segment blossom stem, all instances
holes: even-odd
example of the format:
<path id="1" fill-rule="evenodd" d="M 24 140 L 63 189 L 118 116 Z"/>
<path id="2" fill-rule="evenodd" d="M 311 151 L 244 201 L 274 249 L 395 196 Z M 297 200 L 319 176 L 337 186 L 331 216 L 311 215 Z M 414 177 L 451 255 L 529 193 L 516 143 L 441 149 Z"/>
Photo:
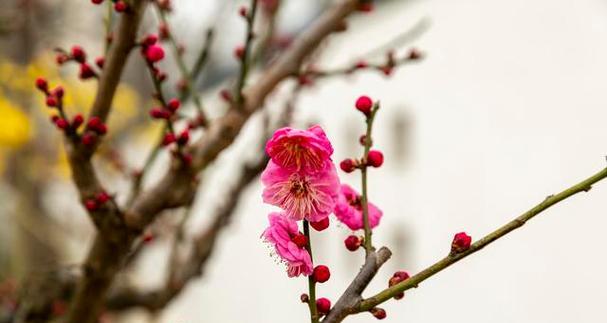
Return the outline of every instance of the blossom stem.
<path id="1" fill-rule="evenodd" d="M 411 288 L 416 288 L 422 282 L 447 268 L 453 264 L 474 253 L 511 232 L 521 227 L 528 221 L 552 206 L 578 193 L 589 191 L 595 183 L 607 178 L 607 168 L 604 169 L 579 183 L 555 195 L 551 195 L 547 197 L 539 204 L 472 244 L 468 250 L 453 255 L 449 255 L 415 275 L 381 292 L 362 301 L 353 309 L 353 313 L 368 311 L 374 307 Z"/>
<path id="2" fill-rule="evenodd" d="M 315 282 L 312 275 L 308 275 L 309 298 L 308 302 L 310 313 L 311 323 L 318 323 L 319 321 L 318 313 L 316 303 L 316 299 Z M 313 262 L 311 239 L 309 227 L 309 222 L 304 219 L 303 222 L 304 234 L 308 241 L 306 248 L 310 256 L 311 261 Z"/>
<path id="3" fill-rule="evenodd" d="M 236 103 L 238 108 L 242 109 L 244 102 L 243 90 L 250 67 L 250 54 L 253 41 L 254 37 L 254 31 L 253 31 L 258 4 L 258 0 L 251 0 L 250 8 L 250 12 L 247 16 L 247 25 L 246 38 L 244 46 L 244 52 L 241 59 L 241 67 L 238 78 L 236 86 Z"/>
<path id="4" fill-rule="evenodd" d="M 361 204 L 363 213 L 364 235 L 364 247 L 367 253 L 373 251 L 372 238 L 372 231 L 369 222 L 368 200 L 367 183 L 367 161 L 369 152 L 372 145 L 372 128 L 375 115 L 379 107 L 379 102 L 374 104 L 371 112 L 367 118 L 366 123 L 367 123 L 367 127 L 364 144 L 364 154 L 362 159 L 361 172 L 362 191 L 361 196 Z"/>
<path id="5" fill-rule="evenodd" d="M 181 74 L 182 79 L 185 83 L 185 90 L 180 98 L 182 101 L 189 96 L 191 97 L 194 103 L 198 113 L 202 118 L 204 120 L 206 120 L 206 116 L 203 107 L 203 105 L 199 96 L 194 89 L 194 83 L 192 75 L 189 72 L 186 66 L 184 61 L 178 44 L 172 32 L 172 28 L 168 28 L 168 39 L 173 51 L 174 57 Z M 165 13 L 159 6 L 158 2 L 155 2 L 158 15 L 162 23 L 168 27 L 169 23 Z"/>

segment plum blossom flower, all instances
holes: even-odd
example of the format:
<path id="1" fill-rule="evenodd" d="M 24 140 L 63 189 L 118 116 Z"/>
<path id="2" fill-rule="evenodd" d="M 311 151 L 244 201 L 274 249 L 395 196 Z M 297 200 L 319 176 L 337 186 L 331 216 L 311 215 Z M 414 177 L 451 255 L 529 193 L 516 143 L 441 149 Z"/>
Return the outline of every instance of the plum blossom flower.
<path id="1" fill-rule="evenodd" d="M 306 130 L 302 130 L 285 127 L 277 130 L 266 144 L 266 151 L 274 163 L 289 170 L 294 171 L 316 172 L 325 169 L 325 161 L 329 160 L 333 152 L 333 148 L 322 128 L 316 125 Z"/>
<path id="2" fill-rule="evenodd" d="M 276 253 L 287 265 L 287 273 L 289 277 L 295 277 L 303 274 L 305 277 L 313 273 L 313 267 L 311 257 L 305 247 L 300 244 L 296 243 L 297 239 L 301 234 L 298 229 L 297 222 L 286 217 L 280 213 L 273 212 L 268 215 L 270 226 L 263 232 L 262 236 L 266 241 L 274 246 Z"/>
<path id="3" fill-rule="evenodd" d="M 343 223 L 352 230 L 358 230 L 364 228 L 362 206 L 360 194 L 347 184 L 341 184 L 340 193 L 334 211 L 335 215 L 339 221 Z M 381 210 L 377 208 L 374 204 L 368 202 L 368 209 L 369 225 L 371 229 L 378 225 L 383 214 Z"/>
<path id="4" fill-rule="evenodd" d="M 339 188 L 339 181 L 335 167 L 330 160 L 324 161 L 323 168 L 314 173 L 300 172 L 294 172 L 280 166 L 271 159 L 261 176 L 261 180 L 265 187 L 262 195 L 265 203 L 277 206 L 283 209 L 287 217 L 292 220 L 299 220 L 306 219 L 311 222 L 317 222 L 326 218 L 333 210 L 337 201 Z"/>

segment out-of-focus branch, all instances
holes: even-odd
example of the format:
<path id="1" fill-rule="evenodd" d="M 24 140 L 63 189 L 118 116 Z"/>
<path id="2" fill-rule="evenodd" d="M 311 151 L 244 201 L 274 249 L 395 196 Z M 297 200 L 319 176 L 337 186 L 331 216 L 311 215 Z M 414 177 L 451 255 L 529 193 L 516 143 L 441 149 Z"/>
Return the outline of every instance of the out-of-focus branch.
<path id="1" fill-rule="evenodd" d="M 119 211 L 116 205 L 112 202 L 100 212 L 93 212 L 93 218 L 100 230 L 96 237 L 83 268 L 83 276 L 79 282 L 66 319 L 66 323 L 93 323 L 97 320 L 102 308 L 104 298 L 110 283 L 121 265 L 122 255 L 126 254 L 134 237 L 133 233 L 126 231 Z M 99 80 L 97 92 L 90 115 L 98 117 L 105 122 L 109 114 L 112 102 L 114 96 L 128 57 L 135 44 L 137 32 L 144 9 L 147 2 L 143 0 L 134 0 L 129 3 L 129 10 L 121 14 L 115 37 L 109 49 L 102 74 Z M 68 140 L 68 154 L 73 177 L 82 199 L 88 198 L 103 190 L 98 180 L 90 159 L 94 151 L 83 145 L 72 145 Z"/>
<path id="2" fill-rule="evenodd" d="M 118 289 L 109 295 L 106 306 L 110 310 L 121 310 L 133 307 L 142 307 L 152 311 L 162 309 L 179 294 L 189 281 L 202 275 L 206 262 L 211 256 L 221 231 L 228 225 L 244 192 L 249 185 L 261 172 L 269 160 L 265 157 L 254 162 L 248 163 L 243 166 L 241 174 L 238 180 L 227 194 L 225 203 L 214 212 L 213 221 L 203 233 L 195 237 L 192 242 L 193 248 L 188 258 L 181 260 L 177 259 L 170 269 L 171 273 L 163 287 L 153 291 L 142 291 L 132 288 Z"/>
<path id="3" fill-rule="evenodd" d="M 469 249 L 462 252 L 451 254 L 415 275 L 391 287 L 386 289 L 375 295 L 363 300 L 360 295 L 346 296 L 347 292 L 342 297 L 336 306 L 323 321 L 323 323 L 334 323 L 341 322 L 347 315 L 368 311 L 407 290 L 418 286 L 422 282 L 447 268 L 453 264 L 476 252 L 509 233 L 521 227 L 528 221 L 552 206 L 578 193 L 589 191 L 593 185 L 607 177 L 607 168 L 606 168 L 577 184 L 555 195 L 550 195 L 543 201 L 528 211 L 472 244 Z"/>
<path id="4" fill-rule="evenodd" d="M 328 10 L 294 41 L 293 45 L 278 58 L 275 63 L 265 70 L 257 81 L 243 91 L 245 98 L 244 109 L 231 109 L 223 116 L 210 124 L 204 136 L 194 144 L 191 152 L 193 157 L 192 170 L 199 171 L 207 167 L 225 149 L 231 145 L 252 113 L 260 109 L 266 96 L 282 81 L 289 76 L 297 73 L 305 57 L 310 54 L 323 39 L 338 28 L 342 21 L 346 17 L 356 9 L 357 1 L 353 0 L 347 0 L 337 4 Z M 126 214 L 126 219 L 129 226 L 134 229 L 143 229 L 161 210 L 182 205 L 191 199 L 195 187 L 189 184 L 191 176 L 188 170 L 174 163 L 173 167 L 155 187 L 141 195 Z"/>
<path id="5" fill-rule="evenodd" d="M 254 27 L 258 4 L 258 0 L 251 0 L 250 10 L 245 12 L 245 18 L 247 23 L 245 43 L 243 49 L 240 59 L 241 59 L 241 66 L 237 81 L 235 97 L 236 97 L 235 107 L 242 108 L 244 101 L 244 97 L 242 91 L 245 86 L 246 79 L 250 68 L 250 54 L 252 50 L 252 46 L 254 37 Z"/>
<path id="6" fill-rule="evenodd" d="M 184 88 L 182 97 L 190 97 L 192 98 L 197 109 L 197 113 L 202 121 L 203 119 L 206 126 L 207 118 L 204 111 L 202 102 L 198 94 L 194 92 L 192 75 L 188 70 L 182 56 L 182 51 L 173 34 L 172 30 L 169 26 L 168 20 L 166 16 L 166 11 L 159 7 L 159 2 L 154 2 L 158 15 L 161 21 L 166 27 L 166 31 L 169 42 L 173 50 L 174 57 L 181 74 L 182 81 L 184 82 Z"/>

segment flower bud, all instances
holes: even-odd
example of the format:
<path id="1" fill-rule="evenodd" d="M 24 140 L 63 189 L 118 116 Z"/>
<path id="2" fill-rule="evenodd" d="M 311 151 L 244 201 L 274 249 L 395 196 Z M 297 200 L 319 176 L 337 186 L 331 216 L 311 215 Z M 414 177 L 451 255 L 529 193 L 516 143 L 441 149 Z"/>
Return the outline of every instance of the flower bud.
<path id="1" fill-rule="evenodd" d="M 45 93 L 48 91 L 48 83 L 45 78 L 40 77 L 36 79 L 35 83 L 37 88 L 41 91 Z"/>
<path id="2" fill-rule="evenodd" d="M 164 50 L 161 46 L 156 45 L 152 45 L 145 49 L 145 57 L 149 62 L 154 63 L 159 61 L 163 59 L 165 55 Z"/>
<path id="3" fill-rule="evenodd" d="M 325 315 L 329 313 L 331 307 L 331 303 L 329 299 L 325 298 L 318 298 L 316 302 L 318 314 Z"/>
<path id="4" fill-rule="evenodd" d="M 179 109 L 180 105 L 181 104 L 179 100 L 175 98 L 172 99 L 168 101 L 170 102 L 167 103 L 167 107 L 171 112 L 175 112 Z"/>
<path id="5" fill-rule="evenodd" d="M 386 314 L 385 310 L 381 308 L 376 308 L 378 307 L 371 309 L 370 312 L 376 319 L 381 320 L 385 319 L 387 315 Z"/>
<path id="6" fill-rule="evenodd" d="M 330 271 L 328 267 L 324 265 L 317 265 L 313 270 L 312 276 L 313 276 L 314 281 L 315 281 L 319 283 L 323 283 L 329 280 L 330 276 Z"/>
<path id="7" fill-rule="evenodd" d="M 310 224 L 315 230 L 320 232 L 321 231 L 322 231 L 329 227 L 330 221 L 328 216 L 322 220 L 315 222 L 310 222 Z"/>
<path id="8" fill-rule="evenodd" d="M 451 251 L 452 254 L 455 254 L 463 252 L 469 249 L 471 244 L 472 238 L 464 232 L 460 232 L 460 233 L 455 234 L 452 242 Z"/>
<path id="9" fill-rule="evenodd" d="M 356 165 L 354 160 L 349 158 L 348 159 L 344 159 L 344 160 L 340 162 L 340 167 L 344 172 L 349 173 L 353 172 L 356 168 Z"/>
<path id="10" fill-rule="evenodd" d="M 237 59 L 241 60 L 243 59 L 245 54 L 245 50 L 244 46 L 237 46 L 234 50 L 234 55 Z"/>
<path id="11" fill-rule="evenodd" d="M 87 199 L 84 204 L 86 209 L 91 212 L 95 211 L 98 209 L 98 205 L 96 201 L 93 199 Z"/>
<path id="12" fill-rule="evenodd" d="M 367 96 L 361 96 L 356 100 L 355 105 L 356 109 L 357 109 L 366 115 L 370 115 L 373 106 L 373 102 L 371 98 Z"/>
<path id="13" fill-rule="evenodd" d="M 353 252 L 359 249 L 363 242 L 363 238 L 353 235 L 349 235 L 344 241 L 345 246 L 348 250 Z"/>
<path id="14" fill-rule="evenodd" d="M 162 145 L 165 146 L 167 146 L 175 142 L 176 140 L 176 138 L 174 134 L 169 132 L 170 133 L 166 133 L 163 139 Z"/>
<path id="15" fill-rule="evenodd" d="M 171 115 L 172 114 L 168 111 L 158 107 L 150 110 L 150 115 L 152 118 L 159 119 L 169 119 Z"/>
<path id="16" fill-rule="evenodd" d="M 367 161 L 367 165 L 374 167 L 379 167 L 383 164 L 384 158 L 383 154 L 380 151 L 376 150 L 372 150 L 368 152 Z"/>
<path id="17" fill-rule="evenodd" d="M 86 53 L 82 47 L 80 46 L 73 46 L 71 49 L 71 57 L 76 61 L 80 63 L 85 63 L 86 59 Z"/>

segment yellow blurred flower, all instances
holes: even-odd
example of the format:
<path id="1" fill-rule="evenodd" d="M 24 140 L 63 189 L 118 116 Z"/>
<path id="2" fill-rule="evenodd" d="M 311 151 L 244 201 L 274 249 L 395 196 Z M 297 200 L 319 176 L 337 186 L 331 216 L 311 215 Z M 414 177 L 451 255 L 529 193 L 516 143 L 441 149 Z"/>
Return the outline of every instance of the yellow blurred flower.
<path id="1" fill-rule="evenodd" d="M 32 126 L 26 113 L 24 113 L 20 107 L 10 101 L 0 93 L 0 148 L 18 148 L 30 140 L 32 135 Z"/>

